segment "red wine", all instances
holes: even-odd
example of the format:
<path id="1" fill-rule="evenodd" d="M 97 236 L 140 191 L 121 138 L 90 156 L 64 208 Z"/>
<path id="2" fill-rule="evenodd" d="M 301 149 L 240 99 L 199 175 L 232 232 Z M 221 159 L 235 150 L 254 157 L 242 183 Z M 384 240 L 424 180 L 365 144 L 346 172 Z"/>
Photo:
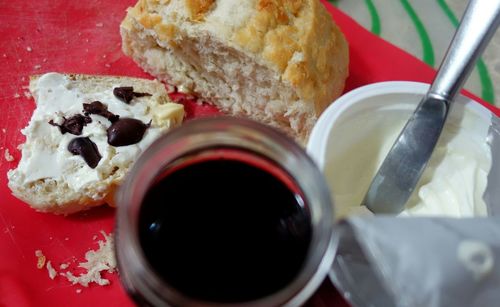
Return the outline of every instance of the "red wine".
<path id="1" fill-rule="evenodd" d="M 236 159 L 214 159 L 196 162 L 179 168 L 169 173 L 153 186 L 144 197 L 139 216 L 140 244 L 151 267 L 165 282 L 187 296 L 205 301 L 233 303 L 257 299 L 276 292 L 294 280 L 303 266 L 309 247 L 312 234 L 309 212 L 300 194 L 282 180 L 267 170 Z"/>

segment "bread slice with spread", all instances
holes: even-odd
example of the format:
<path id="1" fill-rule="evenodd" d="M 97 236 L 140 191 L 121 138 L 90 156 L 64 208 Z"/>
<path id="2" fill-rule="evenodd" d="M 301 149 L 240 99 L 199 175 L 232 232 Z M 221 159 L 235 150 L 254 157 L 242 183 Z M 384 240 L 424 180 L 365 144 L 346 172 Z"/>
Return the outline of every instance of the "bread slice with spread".
<path id="1" fill-rule="evenodd" d="M 337 97 L 342 93 L 348 73 L 348 45 L 343 35 L 319 0 L 139 0 L 135 6 L 129 10 L 121 25 L 122 46 L 124 53 L 130 56 L 145 70 L 160 79 L 177 86 L 182 90 L 196 93 L 230 115 L 245 116 L 281 129 L 304 145 L 311 130 L 322 111 Z"/>
<path id="2" fill-rule="evenodd" d="M 182 105 L 170 102 L 163 84 L 158 81 L 137 78 L 50 73 L 31 78 L 30 89 L 37 105 L 28 126 L 21 131 L 26 137 L 26 141 L 22 146 L 22 156 L 17 168 L 8 172 L 8 185 L 14 195 L 39 211 L 60 214 L 69 214 L 106 203 L 114 206 L 114 192 L 138 156 L 155 140 L 170 129 L 181 124 L 184 116 L 184 109 Z"/>

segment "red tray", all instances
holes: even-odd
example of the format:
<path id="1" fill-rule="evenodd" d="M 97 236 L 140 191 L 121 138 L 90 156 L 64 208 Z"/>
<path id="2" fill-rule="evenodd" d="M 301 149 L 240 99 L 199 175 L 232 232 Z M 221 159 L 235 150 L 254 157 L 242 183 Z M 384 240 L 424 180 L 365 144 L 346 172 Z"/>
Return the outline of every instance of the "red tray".
<path id="1" fill-rule="evenodd" d="M 114 223 L 114 210 L 107 207 L 98 208 L 82 214 L 66 217 L 37 213 L 12 196 L 7 186 L 6 172 L 17 165 L 20 155 L 16 147 L 25 140 L 19 131 L 27 124 L 34 108 L 34 101 L 24 96 L 29 76 L 51 71 L 132 76 L 151 78 L 120 51 L 119 24 L 125 14 L 125 9 L 134 4 L 135 0 L 107 1 L 79 1 L 47 0 L 29 1 L 14 0 L 3 1 L 0 16 L 0 90 L 0 287 L 0 306 L 123 306 L 132 305 L 121 286 L 116 274 L 107 275 L 112 284 L 104 287 L 94 286 L 87 288 L 72 285 L 64 278 L 49 279 L 46 269 L 37 270 L 35 252 L 40 248 L 57 269 L 62 262 L 74 261 L 71 267 L 76 267 L 88 249 L 97 249 L 97 244 L 93 237 L 101 230 L 112 232 Z M 347 82 L 346 91 L 370 83 L 389 80 L 408 80 L 430 82 L 434 74 L 434 70 L 415 58 L 366 31 L 351 19 L 326 3 L 329 10 L 346 35 L 350 45 L 350 76 Z M 325 282 L 307 304 L 311 306 L 343 306 L 347 305 L 329 282 Z M 189 118 L 212 114 L 218 110 L 209 106 L 199 106 L 188 100 L 185 104 Z M 8 163 L 3 157 L 5 148 L 9 150 L 15 160 Z M 488 105 L 498 115 L 500 111 Z M 76 289 L 84 289 L 78 294 Z"/>

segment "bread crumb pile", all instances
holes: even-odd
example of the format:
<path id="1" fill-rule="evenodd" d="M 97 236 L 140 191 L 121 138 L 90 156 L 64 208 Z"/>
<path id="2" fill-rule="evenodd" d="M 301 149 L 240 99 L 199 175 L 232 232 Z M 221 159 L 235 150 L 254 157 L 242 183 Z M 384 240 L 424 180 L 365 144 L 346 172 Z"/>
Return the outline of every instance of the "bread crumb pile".
<path id="1" fill-rule="evenodd" d="M 110 281 L 102 277 L 102 273 L 107 272 L 112 273 L 116 271 L 116 261 L 113 248 L 114 237 L 112 233 L 108 235 L 104 231 L 100 231 L 104 239 L 98 241 L 99 247 L 97 250 L 89 250 L 85 255 L 85 262 L 79 263 L 78 267 L 84 269 L 84 272 L 76 276 L 72 271 L 59 272 L 53 267 L 51 261 L 49 261 L 45 264 L 46 259 L 41 250 L 36 250 L 35 255 L 37 258 L 37 268 L 41 269 L 45 266 L 47 268 L 48 272 L 49 278 L 54 279 L 59 275 L 64 277 L 74 285 L 78 284 L 84 287 L 88 287 L 92 283 L 102 286 L 109 285 Z M 63 263 L 58 267 L 62 270 L 65 270 L 69 268 L 69 264 Z"/>

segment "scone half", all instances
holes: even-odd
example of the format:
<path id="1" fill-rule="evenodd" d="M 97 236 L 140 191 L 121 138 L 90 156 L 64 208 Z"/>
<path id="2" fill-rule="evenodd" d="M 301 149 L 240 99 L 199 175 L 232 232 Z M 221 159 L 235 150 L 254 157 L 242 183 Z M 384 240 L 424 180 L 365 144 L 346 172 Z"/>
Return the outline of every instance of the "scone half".
<path id="1" fill-rule="evenodd" d="M 163 84 L 158 81 L 135 78 L 52 73 L 33 77 L 30 81 L 30 90 L 35 100 L 36 108 L 28 125 L 21 131 L 26 137 L 26 141 L 22 146 L 22 156 L 17 167 L 8 172 L 8 185 L 14 195 L 39 211 L 60 214 L 69 214 L 107 203 L 114 206 L 114 192 L 136 159 L 153 141 L 173 127 L 181 125 L 184 115 L 184 109 L 182 105 L 171 102 Z M 135 144 L 114 146 L 108 144 L 108 128 L 119 120 L 130 119 L 144 131 L 142 137 Z M 84 104 L 95 106 L 95 101 L 100 102 L 100 110 L 84 109 Z M 114 136 L 127 136 L 115 131 Z"/>
<path id="2" fill-rule="evenodd" d="M 215 104 L 221 110 L 229 115 L 244 116 L 277 127 L 304 145 L 319 115 L 332 101 L 342 93 L 348 73 L 348 46 L 344 36 L 319 0 L 183 0 L 140 0 L 131 8 L 121 25 L 122 45 L 124 53 L 130 56 L 145 70 L 160 79 L 187 91 L 196 93 L 204 99 Z"/>

